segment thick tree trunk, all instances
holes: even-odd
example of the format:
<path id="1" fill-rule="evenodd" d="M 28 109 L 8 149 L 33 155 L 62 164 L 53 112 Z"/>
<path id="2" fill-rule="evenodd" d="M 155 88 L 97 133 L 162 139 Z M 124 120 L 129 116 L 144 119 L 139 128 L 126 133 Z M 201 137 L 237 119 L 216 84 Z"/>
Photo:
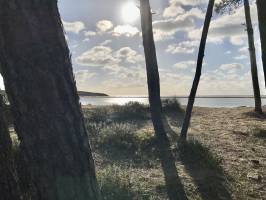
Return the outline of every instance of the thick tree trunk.
<path id="1" fill-rule="evenodd" d="M 258 19 L 259 23 L 260 36 L 261 42 L 261 46 L 262 58 L 264 73 L 265 87 L 266 89 L 266 1 L 264 0 L 257 0 Z"/>
<path id="2" fill-rule="evenodd" d="M 245 15 L 246 21 L 247 30 L 249 47 L 250 57 L 251 66 L 251 70 L 253 86 L 255 102 L 255 111 L 260 114 L 262 113 L 261 101 L 260 88 L 259 84 L 257 67 L 256 54 L 254 40 L 254 33 L 251 19 L 250 10 L 249 0 L 244 0 Z"/>
<path id="3" fill-rule="evenodd" d="M 149 0 L 141 0 L 140 3 L 141 21 L 143 41 L 146 62 L 146 66 L 148 85 L 150 108 L 152 119 L 157 141 L 157 149 L 161 162 L 164 173 L 167 190 L 168 195 L 170 200 L 187 199 L 181 183 L 180 182 L 172 153 L 170 149 L 170 143 L 163 125 L 162 116 L 162 105 L 160 97 L 160 84 L 158 67 L 155 47 L 153 35 L 152 22 L 151 10 Z"/>
<path id="4" fill-rule="evenodd" d="M 16 174 L 12 152 L 12 144 L 8 129 L 8 127 L 5 118 L 5 111 L 3 100 L 1 94 L 0 96 L 0 189 L 1 199 L 8 200 L 20 200 L 21 198 L 18 182 Z"/>
<path id="5" fill-rule="evenodd" d="M 33 200 L 99 200 L 99 193 L 95 173 L 95 169 L 86 131 L 73 75 L 72 66 L 68 48 L 65 39 L 56 0 L 0 0 L 0 64 L 2 68 L 6 91 L 11 105 L 14 118 L 15 129 L 21 143 L 22 154 L 30 174 L 29 179 L 31 183 L 30 192 Z"/>
<path id="6" fill-rule="evenodd" d="M 181 132 L 181 141 L 185 141 L 187 137 L 187 134 L 191 118 L 193 108 L 196 95 L 198 87 L 200 80 L 202 70 L 202 66 L 205 52 L 205 48 L 209 29 L 210 24 L 213 12 L 214 4 L 215 0 L 209 0 L 209 4 L 207 10 L 201 39 L 198 56 L 196 71 L 192 87 L 188 101 L 186 112 Z"/>

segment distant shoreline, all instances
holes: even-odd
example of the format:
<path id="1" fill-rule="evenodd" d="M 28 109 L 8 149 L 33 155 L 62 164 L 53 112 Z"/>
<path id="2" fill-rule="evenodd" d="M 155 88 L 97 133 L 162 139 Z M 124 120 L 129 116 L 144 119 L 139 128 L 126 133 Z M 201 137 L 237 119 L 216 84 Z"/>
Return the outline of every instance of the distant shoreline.
<path id="1" fill-rule="evenodd" d="M 83 97 L 87 97 L 104 98 L 148 98 L 148 96 L 108 96 L 110 95 L 102 96 L 98 95 L 100 96 L 93 95 L 95 96 L 91 95 L 92 96 L 86 95 L 79 95 Z M 255 98 L 252 96 L 199 96 L 195 98 L 218 98 L 216 99 L 223 98 L 230 98 L 241 99 L 245 98 L 249 99 L 250 98 Z M 161 98 L 189 98 L 188 96 L 161 96 Z M 266 96 L 261 96 L 262 99 L 266 98 Z"/>

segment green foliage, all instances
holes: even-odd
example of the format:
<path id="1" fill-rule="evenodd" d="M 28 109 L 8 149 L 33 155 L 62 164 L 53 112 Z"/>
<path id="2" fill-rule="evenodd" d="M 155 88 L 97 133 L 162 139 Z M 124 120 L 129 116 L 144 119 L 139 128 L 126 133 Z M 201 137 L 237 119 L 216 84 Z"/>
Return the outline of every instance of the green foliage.
<path id="1" fill-rule="evenodd" d="M 178 112 L 182 113 L 183 111 L 183 110 L 179 102 L 176 98 L 169 98 L 167 99 L 163 99 L 162 102 L 163 111 L 166 112 Z"/>
<path id="2" fill-rule="evenodd" d="M 121 106 L 122 105 L 114 105 L 112 108 L 114 115 L 114 117 L 118 120 L 142 120 L 147 119 L 149 118 L 148 107 L 147 105 L 141 104 L 137 102 L 130 102 L 126 104 Z"/>
<path id="3" fill-rule="evenodd" d="M 149 178 L 145 181 L 142 179 L 145 179 L 140 171 L 131 167 L 123 167 L 119 165 L 110 165 L 97 171 L 97 177 L 103 199 L 106 200 L 160 200 L 167 199 L 161 196 L 163 196 L 159 191 L 156 195 L 151 189 L 151 185 L 152 187 L 154 183 Z M 160 187 L 164 184 L 163 180 L 159 181 Z M 158 185 L 158 180 L 157 183 Z"/>
<path id="4" fill-rule="evenodd" d="M 266 130 L 260 127 L 256 127 L 258 126 L 254 127 L 251 131 L 254 137 L 262 139 L 266 139 Z"/>
<path id="5" fill-rule="evenodd" d="M 220 1 L 218 2 L 220 3 L 216 3 L 215 6 L 215 11 L 218 13 L 224 14 L 225 13 L 232 13 L 236 8 L 240 7 L 240 6 L 243 1 L 244 0 L 222 0 Z"/>
<path id="6" fill-rule="evenodd" d="M 93 134 L 96 136 L 91 139 L 93 140 L 92 145 L 99 150 L 105 155 L 114 159 L 120 160 L 122 159 L 129 160 L 133 160 L 137 162 L 144 159 L 148 157 L 153 158 L 155 155 L 155 147 L 154 149 L 155 142 L 154 133 L 146 129 L 141 131 L 135 132 L 136 128 L 133 124 L 127 123 L 114 123 L 110 124 L 104 124 L 106 125 L 101 124 L 101 128 L 96 128 L 99 132 Z"/>
<path id="7" fill-rule="evenodd" d="M 150 118 L 149 106 L 136 102 L 130 102 L 124 105 L 101 106 L 99 107 L 87 108 L 83 110 L 84 115 L 86 123 L 102 123 L 121 122 L 126 121 L 145 120 L 149 120 Z M 182 114 L 183 110 L 180 104 L 176 98 L 169 98 L 171 99 L 166 99 L 162 100 L 162 102 L 163 112 L 168 113 L 178 113 Z"/>
<path id="8" fill-rule="evenodd" d="M 107 120 L 108 116 L 108 111 L 106 107 L 96 107 L 92 109 L 86 109 L 83 111 L 84 113 L 85 118 L 87 121 L 99 123 L 99 122 L 103 122 Z"/>
<path id="9" fill-rule="evenodd" d="M 114 165 L 98 171 L 97 175 L 98 181 L 102 195 L 103 200 L 129 200 L 134 199 L 135 194 L 134 194 L 130 180 L 130 174 L 121 168 Z"/>

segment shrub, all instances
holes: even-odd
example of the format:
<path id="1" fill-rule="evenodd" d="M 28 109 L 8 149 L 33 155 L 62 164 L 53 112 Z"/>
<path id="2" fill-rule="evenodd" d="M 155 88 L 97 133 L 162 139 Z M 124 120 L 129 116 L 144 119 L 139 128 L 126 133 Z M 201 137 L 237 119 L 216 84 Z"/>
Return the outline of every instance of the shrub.
<path id="1" fill-rule="evenodd" d="M 176 98 L 170 98 L 168 99 L 163 99 L 162 102 L 163 111 L 166 112 L 181 112 L 182 114 L 183 110 L 179 102 Z"/>
<path id="2" fill-rule="evenodd" d="M 262 139 L 266 139 L 266 130 L 260 127 L 256 126 L 257 127 L 254 127 L 251 131 L 254 137 L 256 137 Z"/>
<path id="3" fill-rule="evenodd" d="M 155 142 L 154 133 L 145 129 L 136 133 L 136 126 L 132 124 L 128 123 L 124 124 L 118 123 L 114 123 L 104 126 L 97 135 L 92 141 L 92 145 L 102 153 L 106 156 L 110 156 L 114 160 L 133 160 L 136 162 L 149 160 L 155 156 L 155 147 L 154 149 Z"/>
<path id="4" fill-rule="evenodd" d="M 98 181 L 102 195 L 103 200 L 130 200 L 134 199 L 135 195 L 133 191 L 132 186 L 130 179 L 130 173 L 128 173 L 124 170 L 121 168 L 114 165 L 115 166 L 110 166 L 102 170 L 99 170 L 97 174 Z"/>
<path id="5" fill-rule="evenodd" d="M 97 107 L 90 109 L 86 109 L 83 111 L 85 119 L 87 120 L 85 121 L 94 122 L 103 122 L 107 120 L 108 118 L 108 112 L 106 107 Z"/>
<path id="6" fill-rule="evenodd" d="M 148 119 L 148 106 L 145 105 L 137 102 L 130 102 L 126 104 L 121 106 L 119 105 L 115 105 L 112 107 L 116 119 L 119 120 L 135 120 L 142 119 L 140 120 Z"/>

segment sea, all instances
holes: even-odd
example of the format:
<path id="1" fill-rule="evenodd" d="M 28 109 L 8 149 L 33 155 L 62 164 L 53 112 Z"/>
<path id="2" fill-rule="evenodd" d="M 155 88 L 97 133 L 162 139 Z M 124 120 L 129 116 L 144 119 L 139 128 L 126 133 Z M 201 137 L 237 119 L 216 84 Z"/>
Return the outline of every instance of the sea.
<path id="1" fill-rule="evenodd" d="M 250 97 L 197 97 L 195 100 L 195 104 L 193 105 L 200 107 L 215 107 L 219 108 L 224 107 L 254 107 L 254 98 Z M 147 97 L 125 96 L 116 96 L 110 97 L 112 96 L 104 97 L 89 97 L 83 96 L 79 98 L 82 105 L 92 105 L 96 106 L 115 105 L 123 105 L 129 102 L 138 102 L 144 104 L 148 104 L 149 102 Z M 187 97 L 162 97 L 162 99 L 172 98 L 176 98 L 180 103 L 182 105 L 187 105 L 188 99 Z M 262 105 L 266 107 L 266 97 L 262 97 Z"/>

